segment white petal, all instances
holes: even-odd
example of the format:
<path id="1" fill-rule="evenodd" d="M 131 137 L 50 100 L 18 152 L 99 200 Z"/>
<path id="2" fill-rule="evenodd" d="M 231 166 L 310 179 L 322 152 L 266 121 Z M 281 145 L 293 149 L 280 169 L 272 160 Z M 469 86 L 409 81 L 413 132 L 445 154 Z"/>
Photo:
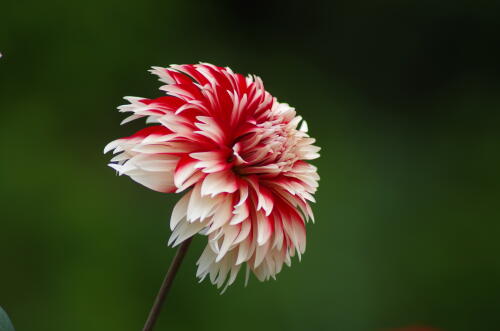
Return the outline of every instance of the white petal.
<path id="1" fill-rule="evenodd" d="M 303 132 L 308 132 L 308 126 L 306 121 L 304 119 L 302 122 L 299 130 Z"/>
<path id="2" fill-rule="evenodd" d="M 191 193 L 192 192 L 188 192 L 177 202 L 173 209 L 170 222 L 170 226 L 171 230 L 175 230 L 174 229 L 181 220 L 186 217 L 187 209 Z"/>

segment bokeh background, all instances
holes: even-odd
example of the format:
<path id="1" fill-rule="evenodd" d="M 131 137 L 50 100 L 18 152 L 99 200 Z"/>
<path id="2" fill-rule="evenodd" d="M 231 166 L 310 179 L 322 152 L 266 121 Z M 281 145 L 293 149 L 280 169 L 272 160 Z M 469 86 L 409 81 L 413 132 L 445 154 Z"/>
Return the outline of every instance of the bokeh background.
<path id="1" fill-rule="evenodd" d="M 322 148 L 322 158 L 315 162 L 322 178 L 315 206 L 316 224 L 308 226 L 308 249 L 303 261 L 283 270 L 276 281 L 260 283 L 253 278 L 245 289 L 242 278 L 223 295 L 208 282 L 196 283 L 194 266 L 205 240 L 197 237 L 181 270 L 160 319 L 157 330 L 317 330 L 362 331 L 386 330 L 413 325 L 427 325 L 447 331 L 500 330 L 500 153 L 500 3 L 496 1 L 233 1 L 134 1 L 102 0 L 70 1 L 2 0 L 0 12 L 0 184 L 0 304 L 8 311 L 17 329 L 45 331 L 140 330 L 175 249 L 167 248 L 169 214 L 178 196 L 154 193 L 124 177 L 117 177 L 106 165 L 110 155 L 101 155 L 105 143 L 131 133 L 142 124 L 117 125 L 124 117 L 115 110 L 125 95 L 157 97 L 160 83 L 146 71 L 150 66 L 205 61 L 262 76 L 269 92 L 292 105 L 308 120 L 311 133 Z"/>

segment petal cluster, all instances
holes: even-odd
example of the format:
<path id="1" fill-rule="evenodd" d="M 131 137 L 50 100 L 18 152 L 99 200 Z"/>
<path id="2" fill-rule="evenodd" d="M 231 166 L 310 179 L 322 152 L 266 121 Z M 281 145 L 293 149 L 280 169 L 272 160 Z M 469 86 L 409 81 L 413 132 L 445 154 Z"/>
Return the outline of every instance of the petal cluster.
<path id="1" fill-rule="evenodd" d="M 175 206 L 170 221 L 172 233 L 168 243 L 174 246 L 198 233 L 207 237 L 208 243 L 197 263 L 197 276 L 202 280 L 207 277 L 219 287 L 233 283 L 242 265 L 247 264 L 247 277 L 252 271 L 259 280 L 266 280 L 280 272 L 284 263 L 290 265 L 292 256 L 304 254 L 306 246 L 305 222 L 314 217 L 308 202 L 313 202 L 319 179 L 316 167 L 305 161 L 319 157 L 319 148 L 312 144 L 316 141 L 307 134 L 307 125 L 289 104 L 279 102 L 265 90 L 261 79 L 256 76 L 236 74 L 230 69 L 204 63 L 192 65 L 173 65 L 167 68 L 155 67 L 151 70 L 165 84 L 160 88 L 167 94 L 155 99 L 126 97 L 128 104 L 118 107 L 119 111 L 130 114 L 121 124 L 144 117 L 148 126 L 132 135 L 113 141 L 106 146 L 105 152 L 111 151 L 115 154 L 109 165 L 121 175 L 127 175 L 135 181 L 153 190 L 166 193 L 185 193 Z"/>

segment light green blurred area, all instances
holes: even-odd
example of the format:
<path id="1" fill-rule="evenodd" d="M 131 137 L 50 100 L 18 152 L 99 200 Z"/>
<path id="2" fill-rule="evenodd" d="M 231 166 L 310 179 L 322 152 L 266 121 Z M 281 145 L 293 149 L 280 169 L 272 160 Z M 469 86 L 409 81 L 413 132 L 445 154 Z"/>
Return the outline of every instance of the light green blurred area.
<path id="1" fill-rule="evenodd" d="M 160 320 L 157 330 L 312 330 L 369 331 L 424 324 L 451 331 L 496 330 L 500 328 L 499 192 L 500 186 L 499 126 L 498 5 L 458 5 L 451 1 L 436 3 L 362 2 L 326 2 L 305 4 L 293 1 L 236 4 L 230 1 L 133 1 L 90 1 L 84 2 L 46 1 L 6 2 L 0 14 L 0 113 L 0 190 L 1 212 L 0 245 L 0 303 L 8 312 L 17 330 L 140 330 L 175 249 L 167 247 L 169 213 L 179 196 L 154 193 L 113 172 L 101 150 L 108 141 L 134 133 L 143 123 L 118 125 L 123 118 L 115 109 L 125 95 L 158 97 L 160 83 L 146 71 L 150 66 L 203 61 L 230 67 L 237 72 L 260 74 L 271 94 L 292 105 L 308 120 L 310 132 L 322 148 L 322 157 L 316 162 L 322 179 L 315 206 L 316 224 L 308 224 L 308 249 L 301 262 L 294 260 L 291 268 L 285 268 L 274 282 L 260 283 L 253 277 L 245 289 L 242 278 L 223 295 L 208 282 L 196 283 L 195 263 L 205 244 L 205 237 L 197 237 L 180 272 Z"/>

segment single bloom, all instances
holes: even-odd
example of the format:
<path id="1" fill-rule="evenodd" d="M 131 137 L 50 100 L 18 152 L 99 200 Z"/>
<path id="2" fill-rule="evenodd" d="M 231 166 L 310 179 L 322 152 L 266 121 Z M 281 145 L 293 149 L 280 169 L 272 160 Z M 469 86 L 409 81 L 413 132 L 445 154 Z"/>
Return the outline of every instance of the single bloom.
<path id="1" fill-rule="evenodd" d="M 279 102 L 265 90 L 261 79 L 253 75 L 244 76 L 234 72 L 229 68 L 202 63 L 200 64 L 172 65 L 168 68 L 154 67 L 150 71 L 166 84 L 159 88 L 167 94 L 155 99 L 125 97 L 129 104 L 118 107 L 120 112 L 132 113 L 121 124 L 145 117 L 148 126 L 132 135 L 113 141 L 106 146 L 105 153 L 113 150 L 115 155 L 109 165 L 121 175 L 127 175 L 135 181 L 153 190 L 166 193 L 184 193 L 173 209 L 170 222 L 172 233 L 168 243 L 175 246 L 198 233 L 207 237 L 208 243 L 197 263 L 197 276 L 202 280 L 207 276 L 219 287 L 232 285 L 243 263 L 247 265 L 246 280 L 251 270 L 260 281 L 267 280 L 280 272 L 284 263 L 290 265 L 292 256 L 304 254 L 306 246 L 305 222 L 314 218 L 309 202 L 313 202 L 319 179 L 317 168 L 305 161 L 317 158 L 320 148 L 313 145 L 315 139 L 309 137 L 307 125 L 289 104 Z"/>

